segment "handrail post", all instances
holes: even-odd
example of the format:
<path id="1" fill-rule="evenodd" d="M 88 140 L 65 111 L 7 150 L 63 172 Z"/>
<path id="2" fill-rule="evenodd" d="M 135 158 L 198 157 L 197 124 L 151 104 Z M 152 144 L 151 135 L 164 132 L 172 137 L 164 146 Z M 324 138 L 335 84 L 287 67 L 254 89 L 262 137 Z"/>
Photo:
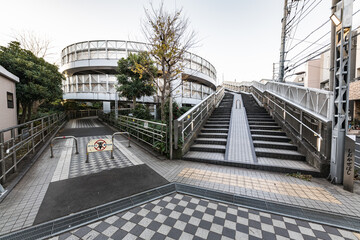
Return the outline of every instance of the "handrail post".
<path id="1" fill-rule="evenodd" d="M 3 131 L 0 135 L 0 160 L 2 160 L 1 163 L 1 175 L 3 176 L 1 180 L 1 184 L 2 183 L 4 184 L 6 180 L 6 174 L 5 176 L 6 171 L 5 167 L 5 163 L 4 146 L 4 133 Z"/>
<path id="2" fill-rule="evenodd" d="M 41 133 L 42 137 L 42 141 L 45 142 L 45 138 L 44 131 L 45 131 L 44 128 L 44 118 L 42 118 L 41 121 L 42 135 Z"/>
<path id="3" fill-rule="evenodd" d="M 53 144 L 54 140 L 61 139 L 66 139 L 71 138 L 75 140 L 75 144 L 76 150 L 75 154 L 79 154 L 78 147 L 78 145 L 77 138 L 73 136 L 63 136 L 61 137 L 55 137 L 51 140 L 50 145 L 51 156 L 49 157 L 53 158 L 54 157 L 53 152 Z"/>
<path id="4" fill-rule="evenodd" d="M 33 127 L 33 123 L 32 121 L 30 125 L 31 131 L 31 138 L 32 148 L 32 152 L 35 153 L 35 151 L 34 144 L 35 146 L 34 141 L 34 135 L 33 137 L 34 133 Z"/>
<path id="5" fill-rule="evenodd" d="M 16 172 L 17 170 L 17 164 L 16 153 L 16 149 L 14 148 L 13 150 L 12 159 L 14 167 L 14 170 L 12 171 Z M 15 130 L 14 127 L 11 131 L 12 145 L 13 148 L 15 144 Z"/>
<path id="6" fill-rule="evenodd" d="M 112 136 L 112 144 L 113 144 L 111 152 L 111 159 L 114 159 L 113 153 L 114 151 L 114 145 L 115 147 L 114 140 L 116 135 L 118 135 L 127 134 L 128 136 L 128 147 L 131 147 L 130 141 L 131 143 L 130 133 L 128 132 L 115 132 Z"/>

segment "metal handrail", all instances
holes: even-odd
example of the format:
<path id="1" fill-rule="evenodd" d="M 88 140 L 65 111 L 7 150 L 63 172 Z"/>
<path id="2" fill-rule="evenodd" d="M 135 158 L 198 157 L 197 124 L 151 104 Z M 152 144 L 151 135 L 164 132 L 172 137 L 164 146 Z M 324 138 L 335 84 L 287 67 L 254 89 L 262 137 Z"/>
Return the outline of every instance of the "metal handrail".
<path id="1" fill-rule="evenodd" d="M 332 92 L 320 89 L 313 88 L 309 88 L 286 83 L 281 83 L 269 81 L 264 84 L 256 81 L 251 82 L 242 82 L 238 83 L 234 82 L 224 82 L 224 85 L 226 88 L 238 90 L 242 89 L 243 90 L 252 92 L 253 90 L 251 88 L 255 89 L 262 93 L 267 92 L 273 95 L 276 95 L 293 104 L 297 105 L 302 108 L 309 113 L 313 115 L 319 115 L 319 117 L 325 118 L 331 122 L 333 109 L 332 100 L 334 96 Z"/>
<path id="2" fill-rule="evenodd" d="M 114 159 L 113 153 L 114 151 L 114 140 L 116 135 L 120 135 L 127 134 L 128 136 L 128 147 L 131 147 L 130 142 L 131 138 L 130 140 L 130 136 L 129 132 L 115 132 L 112 136 L 112 141 L 113 147 L 111 151 L 111 159 Z M 117 141 L 120 142 L 125 142 L 126 140 L 124 141 Z"/>
<path id="3" fill-rule="evenodd" d="M 268 97 L 265 97 L 274 104 L 285 112 L 286 112 L 286 114 L 290 116 L 298 122 L 303 126 L 304 126 L 318 137 L 322 140 L 323 140 L 322 136 L 306 125 L 301 121 L 294 116 L 285 109 L 278 104 L 276 103 Z"/>
<path id="4" fill-rule="evenodd" d="M 213 93 L 200 102 L 174 121 L 174 145 L 175 149 L 178 149 L 178 143 L 180 136 L 184 143 L 187 140 L 185 136 L 185 131 L 189 128 L 191 128 L 191 133 L 195 131 L 202 122 L 201 120 L 219 104 L 223 97 L 225 88 L 221 87 L 217 92 Z M 198 121 L 199 119 L 200 117 L 200 121 Z"/>
<path id="5" fill-rule="evenodd" d="M 7 181 L 6 177 L 11 171 L 16 172 L 18 168 L 17 164 L 18 165 L 30 152 L 35 153 L 35 148 L 40 144 L 45 142 L 45 138 L 54 131 L 56 126 L 64 122 L 66 117 L 65 114 L 53 114 L 40 118 L 21 124 L 8 128 L 0 130 L 0 180 L 3 184 Z M 11 134 L 11 138 L 5 140 L 6 134 Z M 20 131 L 22 128 L 27 130 L 26 132 Z"/>
<path id="6" fill-rule="evenodd" d="M 78 142 L 76 137 L 72 136 L 64 136 L 60 137 L 54 137 L 51 141 L 50 145 L 51 155 L 50 157 L 52 158 L 54 157 L 53 152 L 53 144 L 54 140 L 63 139 L 67 139 L 71 138 L 75 140 L 76 152 L 75 154 L 79 154 L 78 149 Z"/>

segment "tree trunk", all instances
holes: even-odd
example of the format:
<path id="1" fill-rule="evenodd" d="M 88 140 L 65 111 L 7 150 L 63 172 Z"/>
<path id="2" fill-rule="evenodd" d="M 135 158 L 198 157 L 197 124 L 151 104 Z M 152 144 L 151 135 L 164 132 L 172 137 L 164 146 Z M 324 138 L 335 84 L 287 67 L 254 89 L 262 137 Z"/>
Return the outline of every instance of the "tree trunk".
<path id="1" fill-rule="evenodd" d="M 165 99 L 163 94 L 162 93 L 161 100 L 161 107 L 160 105 L 161 109 L 161 120 L 164 124 L 166 122 L 165 109 Z"/>
<path id="2" fill-rule="evenodd" d="M 30 121 L 31 120 L 32 106 L 32 102 L 31 102 L 29 103 L 28 104 L 28 108 L 27 117 L 27 121 Z"/>
<path id="3" fill-rule="evenodd" d="M 22 108 L 22 114 L 20 119 L 20 123 L 24 123 L 25 121 L 27 108 L 25 104 L 21 104 Z"/>
<path id="4" fill-rule="evenodd" d="M 134 95 L 133 100 L 133 109 L 135 109 L 136 103 L 136 97 Z"/>

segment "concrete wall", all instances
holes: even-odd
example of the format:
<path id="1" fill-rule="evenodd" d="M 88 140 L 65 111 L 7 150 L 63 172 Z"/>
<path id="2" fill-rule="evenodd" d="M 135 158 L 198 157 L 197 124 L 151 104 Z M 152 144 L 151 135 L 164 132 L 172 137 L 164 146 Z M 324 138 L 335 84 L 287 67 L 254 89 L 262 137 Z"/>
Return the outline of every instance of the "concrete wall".
<path id="1" fill-rule="evenodd" d="M 16 99 L 16 93 L 15 82 L 1 75 L 0 76 L 0 87 L 1 85 L 0 92 L 0 130 L 3 129 L 16 125 L 17 125 L 17 120 Z M 7 92 L 13 93 L 14 104 L 14 108 L 8 108 L 7 99 Z"/>
<path id="2" fill-rule="evenodd" d="M 326 51 L 328 52 L 323 53 L 320 58 L 320 81 L 322 82 L 327 80 L 328 81 L 330 77 L 330 51 Z"/>
<path id="3" fill-rule="evenodd" d="M 312 88 L 316 88 L 320 89 L 320 75 L 321 63 L 321 59 L 314 59 L 316 60 L 311 60 L 306 63 L 305 68 L 305 73 L 306 71 L 304 82 L 304 86 L 307 87 Z"/>

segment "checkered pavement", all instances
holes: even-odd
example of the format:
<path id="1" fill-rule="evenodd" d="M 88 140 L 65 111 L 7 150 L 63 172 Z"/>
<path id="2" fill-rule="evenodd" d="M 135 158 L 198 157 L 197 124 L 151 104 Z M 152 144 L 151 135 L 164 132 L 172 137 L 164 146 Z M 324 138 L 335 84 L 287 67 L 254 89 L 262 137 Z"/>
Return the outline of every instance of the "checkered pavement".
<path id="1" fill-rule="evenodd" d="M 52 238 L 53 240 L 88 239 L 205 239 L 268 239 L 294 239 L 298 240 L 303 239 L 350 239 L 357 240 L 357 238 L 353 233 L 343 230 L 327 226 L 266 213 L 248 209 L 196 198 L 180 194 L 173 194 L 173 195 L 165 197 L 132 209 L 128 211 L 109 217 L 102 221 L 99 221 Z"/>
<path id="2" fill-rule="evenodd" d="M 73 154 L 71 161 L 69 178 L 71 178 L 86 175 L 95 173 L 115 168 L 122 168 L 134 165 L 131 162 L 120 150 L 115 147 L 114 150 L 114 159 L 110 159 L 110 151 L 101 152 L 89 153 L 89 163 L 85 163 L 86 159 L 86 146 L 88 142 L 92 139 L 103 139 L 107 138 L 108 140 L 112 136 L 93 136 L 89 137 L 78 137 L 79 150 L 79 154 Z"/>

